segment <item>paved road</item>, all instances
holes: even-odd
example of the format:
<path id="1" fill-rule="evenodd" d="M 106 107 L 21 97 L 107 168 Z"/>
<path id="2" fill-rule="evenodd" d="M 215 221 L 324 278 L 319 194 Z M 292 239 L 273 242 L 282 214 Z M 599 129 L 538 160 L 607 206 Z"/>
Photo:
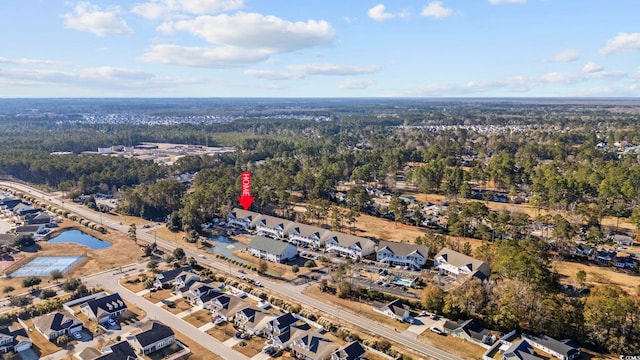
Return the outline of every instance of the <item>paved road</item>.
<path id="1" fill-rule="evenodd" d="M 337 317 L 344 322 L 349 323 L 370 331 L 374 331 L 378 335 L 398 343 L 402 348 L 408 348 L 433 358 L 445 360 L 460 360 L 462 359 L 430 345 L 418 341 L 361 316 L 341 309 L 334 305 L 326 303 L 301 293 L 304 287 L 298 286 L 288 283 L 279 283 L 270 281 L 266 279 L 260 279 L 265 287 L 327 314 Z M 92 221 L 100 223 L 101 215 L 85 207 L 72 203 L 63 202 L 35 188 L 12 182 L 0 181 L 0 185 L 11 187 L 47 200 L 52 203 L 62 207 Z M 223 272 L 234 274 L 238 269 L 225 262 L 220 262 L 208 258 L 202 259 L 198 257 L 198 253 L 184 248 L 187 257 L 195 257 L 199 262 Z M 167 249 L 171 251 L 177 247 L 174 243 L 154 236 L 143 231 L 138 231 L 138 240 L 150 243 L 156 241 L 159 247 Z M 125 224 L 121 224 L 110 219 L 102 219 L 104 226 L 126 234 L 129 226 Z M 146 300 L 138 298 L 134 301 L 127 299 L 147 311 L 145 307 L 138 305 L 139 302 L 150 304 Z M 206 338 L 193 338 L 199 343 L 201 339 L 210 341 L 211 337 L 205 334 L 193 332 L 194 334 L 204 335 Z M 176 318 L 170 316 L 165 311 L 168 323 L 173 324 Z M 177 329 L 189 336 L 194 328 L 188 324 L 192 329 L 186 332 L 177 327 Z M 101 285 L 107 287 L 105 282 Z"/>
<path id="2" fill-rule="evenodd" d="M 110 289 L 119 293 L 122 298 L 134 304 L 146 312 L 148 318 L 160 321 L 171 326 L 174 329 L 182 333 L 209 350 L 225 359 L 237 359 L 248 360 L 249 358 L 238 352 L 237 352 L 226 346 L 216 339 L 201 331 L 197 328 L 167 311 L 130 291 L 119 283 L 120 278 L 129 274 L 118 274 L 114 276 L 114 271 L 109 271 L 98 274 L 88 276 L 83 279 L 88 286 L 99 286 Z M 136 274 L 138 269 L 146 269 L 145 264 L 139 264 L 134 272 Z"/>

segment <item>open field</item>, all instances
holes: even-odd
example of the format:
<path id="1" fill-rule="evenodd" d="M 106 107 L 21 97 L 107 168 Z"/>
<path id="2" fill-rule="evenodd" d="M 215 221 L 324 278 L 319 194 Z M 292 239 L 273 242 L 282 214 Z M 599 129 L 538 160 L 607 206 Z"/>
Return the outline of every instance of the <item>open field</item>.
<path id="1" fill-rule="evenodd" d="M 587 273 L 586 282 L 590 285 L 600 285 L 611 284 L 619 286 L 629 293 L 640 295 L 640 275 L 634 275 L 617 270 L 611 267 L 603 267 L 592 264 L 585 264 L 577 262 L 555 261 L 552 265 L 558 273 L 565 277 L 562 281 L 572 284 L 575 283 L 576 274 L 579 270 L 583 270 Z"/>

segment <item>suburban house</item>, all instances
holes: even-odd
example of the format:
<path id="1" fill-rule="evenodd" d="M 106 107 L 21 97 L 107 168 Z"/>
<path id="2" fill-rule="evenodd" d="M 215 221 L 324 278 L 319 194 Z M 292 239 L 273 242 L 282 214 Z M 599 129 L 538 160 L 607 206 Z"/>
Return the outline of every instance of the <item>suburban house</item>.
<path id="1" fill-rule="evenodd" d="M 83 325 L 76 317 L 67 313 L 57 312 L 37 317 L 33 319 L 33 323 L 36 330 L 38 330 L 46 339 L 53 340 L 62 335 L 72 334 L 82 329 Z"/>
<path id="2" fill-rule="evenodd" d="M 141 354 L 148 354 L 169 346 L 175 342 L 175 335 L 172 329 L 160 322 L 154 320 L 150 320 L 141 327 L 142 332 L 126 338 L 132 343 L 135 350 Z"/>
<path id="3" fill-rule="evenodd" d="M 263 333 L 267 325 L 267 323 L 274 319 L 276 316 L 263 309 L 252 306 L 248 306 L 236 312 L 234 319 L 235 327 L 243 331 L 253 335 L 259 335 Z"/>
<path id="4" fill-rule="evenodd" d="M 138 359 L 138 358 L 134 350 L 131 346 L 127 341 L 122 341 L 115 344 L 102 348 L 103 353 L 101 353 L 97 350 L 92 348 L 87 348 L 81 352 L 77 355 L 80 359 L 85 360 L 129 360 Z"/>
<path id="5" fill-rule="evenodd" d="M 111 318 L 117 318 L 128 308 L 118 293 L 113 293 L 115 294 L 108 295 L 90 300 L 80 305 L 80 311 L 86 315 L 91 320 L 101 323 L 106 321 Z"/>
<path id="6" fill-rule="evenodd" d="M 235 207 L 227 216 L 227 224 L 231 226 L 236 226 L 245 229 L 251 228 L 255 226 L 255 221 L 263 215 L 254 212 L 241 209 Z"/>
<path id="7" fill-rule="evenodd" d="M 181 295 L 185 292 L 189 291 L 190 287 L 194 284 L 200 281 L 201 279 L 199 275 L 189 271 L 184 271 L 177 275 L 173 281 L 174 291 L 175 295 Z"/>
<path id="8" fill-rule="evenodd" d="M 296 359 L 313 360 L 326 360 L 331 359 L 331 354 L 332 354 L 341 347 L 329 339 L 321 335 L 315 331 L 308 330 L 291 343 L 291 353 Z"/>
<path id="9" fill-rule="evenodd" d="M 284 237 L 289 227 L 293 224 L 291 221 L 271 216 L 266 215 L 262 215 L 255 223 L 255 227 L 258 235 L 268 236 L 276 239 L 280 239 Z"/>
<path id="10" fill-rule="evenodd" d="M 325 247 L 326 251 L 336 253 L 340 255 L 354 259 L 359 259 L 373 253 L 374 251 L 375 244 L 372 240 L 365 238 L 336 232 L 332 232 L 325 242 Z"/>
<path id="11" fill-rule="evenodd" d="M 375 301 L 372 304 L 372 310 L 376 311 L 400 321 L 408 322 L 410 318 L 410 306 L 400 299 L 397 299 L 385 304 L 381 302 Z"/>
<path id="12" fill-rule="evenodd" d="M 614 250 L 601 249 L 597 251 L 596 251 L 594 255 L 594 258 L 596 262 L 603 264 L 608 264 L 614 260 L 618 253 Z"/>
<path id="13" fill-rule="evenodd" d="M 258 235 L 257 234 L 247 246 L 248 252 L 252 255 L 259 258 L 263 258 L 269 261 L 281 263 L 293 258 L 299 254 L 296 246 L 288 242 L 276 240 L 274 239 Z"/>
<path id="14" fill-rule="evenodd" d="M 376 260 L 381 263 L 387 264 L 393 266 L 409 266 L 411 269 L 416 270 L 421 269 L 426 263 L 428 255 L 428 247 L 421 245 L 383 241 L 380 241 L 378 245 L 378 250 L 376 254 Z"/>
<path id="15" fill-rule="evenodd" d="M 18 216 L 22 218 L 25 216 L 29 214 L 34 214 L 39 212 L 42 210 L 33 207 L 32 205 L 25 203 L 21 203 L 17 205 L 12 209 L 13 214 Z"/>
<path id="16" fill-rule="evenodd" d="M 615 243 L 622 246 L 629 246 L 633 245 L 633 238 L 629 236 L 620 234 L 614 234 L 611 240 Z"/>
<path id="17" fill-rule="evenodd" d="M 315 249 L 317 249 L 324 245 L 326 239 L 332 231 L 323 228 L 302 224 L 296 223 L 289 228 L 288 235 L 289 241 L 295 245 L 303 247 L 309 247 Z"/>
<path id="18" fill-rule="evenodd" d="M 265 333 L 266 333 L 268 338 L 271 338 L 275 336 L 278 336 L 286 332 L 288 332 L 290 327 L 295 324 L 299 320 L 291 313 L 285 313 L 268 322 L 266 325 Z"/>
<path id="19" fill-rule="evenodd" d="M 583 256 L 587 256 L 587 257 L 592 255 L 594 250 L 593 248 L 587 247 L 582 244 L 577 244 L 579 245 L 570 248 L 570 253 L 576 255 Z"/>
<path id="20" fill-rule="evenodd" d="M 537 336 L 526 334 L 522 334 L 522 338 L 528 341 L 532 346 L 545 352 L 561 360 L 571 360 L 580 357 L 582 351 L 575 341 L 571 340 L 564 340 L 560 341 L 544 335 L 545 334 Z"/>
<path id="21" fill-rule="evenodd" d="M 359 360 L 365 358 L 365 350 L 363 346 L 358 341 L 354 341 L 339 349 L 331 354 L 331 360 Z"/>
<path id="22" fill-rule="evenodd" d="M 479 325 L 474 319 L 464 321 L 462 320 L 457 322 L 446 320 L 443 326 L 444 333 L 461 338 L 462 339 L 482 344 L 486 344 L 490 345 L 494 343 L 496 339 L 494 335 L 488 330 Z"/>
<path id="23" fill-rule="evenodd" d="M 546 359 L 535 355 L 535 351 L 532 345 L 525 339 L 522 339 L 518 341 L 513 343 L 508 349 L 504 351 L 503 355 L 503 359 L 508 360 L 542 360 Z"/>
<path id="24" fill-rule="evenodd" d="M 28 349 L 32 347 L 32 343 L 28 336 L 28 335 L 24 328 L 20 327 L 11 328 L 7 327 L 2 327 L 0 330 L 0 354 L 11 352 L 17 353 Z"/>
<path id="25" fill-rule="evenodd" d="M 226 321 L 231 321 L 237 312 L 246 307 L 250 306 L 250 304 L 237 297 L 232 295 L 223 294 L 215 298 L 210 301 L 210 310 L 212 314 L 212 319 L 219 317 Z"/>
<path id="26" fill-rule="evenodd" d="M 439 271 L 440 274 L 446 274 L 454 277 L 463 276 L 476 277 L 482 280 L 488 278 L 490 275 L 491 271 L 489 267 L 486 263 L 463 254 L 444 247 L 434 258 L 434 269 Z"/>
<path id="27" fill-rule="evenodd" d="M 273 336 L 271 339 L 274 346 L 280 349 L 290 348 L 292 342 L 296 340 L 304 335 L 311 330 L 311 326 L 305 322 L 298 322 L 288 328 L 288 330 L 280 334 L 281 335 Z"/>
<path id="28" fill-rule="evenodd" d="M 185 299 L 189 302 L 198 306 L 203 306 L 203 303 L 211 299 L 211 298 L 205 300 L 206 294 L 220 294 L 220 286 L 215 286 L 210 283 L 196 282 L 191 285 L 184 295 Z"/>
<path id="29" fill-rule="evenodd" d="M 18 199 L 9 196 L 0 199 L 0 209 L 7 211 L 11 211 L 17 206 L 22 203 L 22 201 Z"/>
<path id="30" fill-rule="evenodd" d="M 52 217 L 45 212 L 39 212 L 41 213 L 27 215 L 24 219 L 24 223 L 27 225 L 31 225 L 48 224 L 52 221 Z"/>
<path id="31" fill-rule="evenodd" d="M 191 267 L 180 267 L 182 268 L 177 268 L 161 272 L 157 274 L 154 283 L 154 287 L 159 289 L 162 288 L 169 288 L 173 287 L 175 279 L 183 272 L 189 272 L 193 273 Z"/>
<path id="32" fill-rule="evenodd" d="M 620 257 L 622 256 L 616 256 L 613 261 L 614 266 L 621 269 L 635 269 L 636 267 L 636 260 L 634 257 L 628 256 Z"/>
<path id="33" fill-rule="evenodd" d="M 46 225 L 44 224 L 32 224 L 34 225 L 29 225 L 17 226 L 14 231 L 19 236 L 32 236 L 35 238 L 46 233 L 48 231 Z"/>

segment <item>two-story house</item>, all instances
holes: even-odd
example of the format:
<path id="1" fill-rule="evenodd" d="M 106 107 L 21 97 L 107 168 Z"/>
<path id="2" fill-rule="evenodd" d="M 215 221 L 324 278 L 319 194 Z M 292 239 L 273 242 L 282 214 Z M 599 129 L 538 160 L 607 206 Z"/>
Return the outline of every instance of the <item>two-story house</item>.
<path id="1" fill-rule="evenodd" d="M 211 292 L 214 293 L 221 293 L 220 289 L 220 285 L 215 285 L 211 283 L 196 282 L 189 287 L 189 289 L 183 295 L 186 300 L 192 304 L 199 306 L 203 306 L 203 297 Z"/>
<path id="2" fill-rule="evenodd" d="M 428 247 L 421 245 L 384 241 L 380 241 L 378 245 L 378 250 L 376 253 L 376 261 L 393 266 L 399 265 L 402 266 L 408 266 L 413 270 L 420 270 L 426 263 L 428 255 Z"/>
<path id="3" fill-rule="evenodd" d="M 571 360 L 581 357 L 581 349 L 575 341 L 570 339 L 560 341 L 542 334 L 538 336 L 527 334 L 522 334 L 522 338 L 528 341 L 532 346 L 541 350 L 561 360 Z"/>
<path id="4" fill-rule="evenodd" d="M 372 302 L 372 309 L 385 315 L 400 321 L 407 322 L 410 320 L 410 314 L 411 308 L 406 302 L 401 299 L 397 299 L 388 303 L 384 303 L 376 301 Z"/>
<path id="5" fill-rule="evenodd" d="M 27 333 L 24 328 L 20 327 L 2 327 L 0 330 L 0 354 L 4 354 L 10 352 L 17 353 L 28 349 L 32 347 L 32 343 Z"/>
<path id="6" fill-rule="evenodd" d="M 234 323 L 236 328 L 253 335 L 261 335 L 264 331 L 267 325 L 267 323 L 274 319 L 276 316 L 263 309 L 252 306 L 248 306 L 236 312 L 234 319 Z"/>
<path id="7" fill-rule="evenodd" d="M 237 312 L 246 307 L 250 306 L 250 304 L 235 296 L 226 294 L 223 294 L 215 298 L 210 301 L 210 310 L 212 315 L 212 319 L 219 318 L 223 319 L 225 321 L 231 321 L 234 317 Z"/>
<path id="8" fill-rule="evenodd" d="M 268 322 L 266 326 L 265 333 L 269 339 L 275 337 L 273 336 L 278 336 L 288 331 L 289 331 L 290 327 L 298 322 L 298 320 L 293 313 L 285 313 Z"/>
<path id="9" fill-rule="evenodd" d="M 154 280 L 154 287 L 158 289 L 165 288 L 173 288 L 176 278 L 184 272 L 189 272 L 193 273 L 192 267 L 179 267 L 181 268 L 176 268 L 161 272 L 157 274 Z"/>
<path id="10" fill-rule="evenodd" d="M 262 215 L 255 223 L 256 232 L 259 235 L 270 237 L 276 239 L 282 239 L 288 231 L 289 227 L 294 224 L 291 221 L 271 216 L 266 215 Z"/>
<path id="11" fill-rule="evenodd" d="M 277 240 L 259 235 L 256 235 L 247 246 L 247 251 L 252 255 L 256 257 L 265 259 L 272 262 L 282 263 L 297 256 L 298 252 L 297 247 L 289 242 Z"/>
<path id="12" fill-rule="evenodd" d="M 127 306 L 118 293 L 112 294 L 90 300 L 80 305 L 80 311 L 86 315 L 90 320 L 102 323 L 110 319 L 118 318 L 127 308 Z"/>
<path id="13" fill-rule="evenodd" d="M 461 276 L 474 277 L 480 278 L 481 280 L 489 277 L 491 273 L 489 266 L 485 263 L 471 257 L 444 247 L 434 258 L 434 269 L 438 271 L 441 274 L 446 274 L 456 278 Z"/>
<path id="14" fill-rule="evenodd" d="M 246 230 L 247 229 L 255 227 L 255 223 L 262 215 L 254 212 L 245 210 L 238 208 L 234 208 L 227 216 L 227 225 L 238 227 Z"/>
<path id="15" fill-rule="evenodd" d="M 357 259 L 370 255 L 374 252 L 375 243 L 369 239 L 352 235 L 336 232 L 332 232 L 326 240 L 325 243 L 325 247 L 326 251 L 338 254 L 342 256 Z"/>
<path id="16" fill-rule="evenodd" d="M 326 238 L 330 235 L 331 231 L 323 228 L 302 224 L 296 223 L 289 228 L 288 234 L 289 242 L 300 247 L 308 247 L 316 250 L 323 246 L 324 246 Z"/>
<path id="17" fill-rule="evenodd" d="M 181 296 L 185 293 L 189 291 L 190 287 L 194 284 L 200 281 L 201 279 L 199 275 L 189 271 L 184 271 L 177 275 L 174 280 L 173 284 L 174 288 L 174 293 Z"/>
<path id="18" fill-rule="evenodd" d="M 301 336 L 292 342 L 290 346 L 292 355 L 298 359 L 309 360 L 329 360 L 334 352 L 341 347 L 336 343 L 314 331 L 307 331 Z"/>
<path id="19" fill-rule="evenodd" d="M 335 351 L 331 356 L 331 360 L 360 360 L 365 358 L 365 350 L 361 343 L 357 341 L 354 341 Z"/>

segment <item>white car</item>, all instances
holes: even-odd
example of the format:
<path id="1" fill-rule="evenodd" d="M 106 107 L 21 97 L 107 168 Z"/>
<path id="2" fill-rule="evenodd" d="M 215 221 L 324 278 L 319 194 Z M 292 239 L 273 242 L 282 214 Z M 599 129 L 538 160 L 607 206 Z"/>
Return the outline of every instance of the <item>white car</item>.
<path id="1" fill-rule="evenodd" d="M 259 281 L 257 281 L 253 284 L 258 287 L 263 287 L 263 284 Z"/>
<path id="2" fill-rule="evenodd" d="M 442 330 L 440 330 L 440 329 L 436 327 L 432 327 L 430 330 L 435 333 L 441 335 L 443 334 Z"/>
<path id="3" fill-rule="evenodd" d="M 112 326 L 117 326 L 116 322 L 112 319 L 110 317 L 107 321 L 108 324 Z"/>
<path id="4" fill-rule="evenodd" d="M 205 255 L 201 254 L 200 254 L 197 256 L 203 259 L 206 258 Z"/>

